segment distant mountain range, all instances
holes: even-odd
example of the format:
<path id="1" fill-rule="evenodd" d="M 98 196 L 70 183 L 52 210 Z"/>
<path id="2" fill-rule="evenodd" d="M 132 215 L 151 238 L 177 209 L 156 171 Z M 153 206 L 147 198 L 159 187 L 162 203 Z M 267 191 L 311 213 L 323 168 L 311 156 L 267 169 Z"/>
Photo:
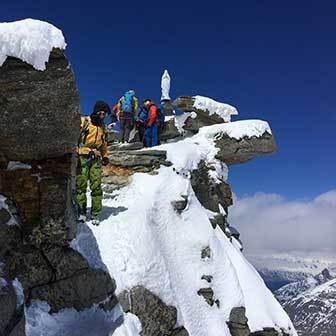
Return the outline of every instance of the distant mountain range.
<path id="1" fill-rule="evenodd" d="M 330 257 L 325 257 L 320 259 L 303 257 L 296 257 L 284 255 L 257 256 L 249 256 L 249 260 L 256 266 L 265 282 L 272 291 L 292 320 L 299 336 L 336 336 L 336 258 Z"/>
<path id="2" fill-rule="evenodd" d="M 324 270 L 324 275 L 320 274 L 320 278 L 312 277 L 302 281 L 285 286 L 277 291 L 277 298 L 282 301 L 282 305 L 290 317 L 296 328 L 300 336 L 336 336 L 336 278 L 327 281 L 331 277 L 327 270 Z M 317 285 L 320 281 L 326 281 L 323 284 Z"/>
<path id="3" fill-rule="evenodd" d="M 322 272 L 323 269 L 328 269 L 331 275 L 332 276 L 336 276 L 336 256 L 328 256 L 324 255 L 319 257 L 311 257 L 295 255 L 283 254 L 248 254 L 247 257 L 250 262 L 256 267 L 267 285 L 273 292 L 285 285 L 294 282 L 302 280 L 310 276 L 314 276 Z"/>

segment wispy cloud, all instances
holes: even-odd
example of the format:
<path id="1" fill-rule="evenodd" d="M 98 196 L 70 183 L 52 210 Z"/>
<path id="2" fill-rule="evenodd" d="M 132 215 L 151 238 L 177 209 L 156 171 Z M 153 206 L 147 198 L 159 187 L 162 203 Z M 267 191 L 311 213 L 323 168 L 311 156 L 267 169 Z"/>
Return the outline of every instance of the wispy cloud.
<path id="1" fill-rule="evenodd" d="M 230 224 L 238 228 L 241 234 L 247 252 L 258 251 L 287 252 L 291 251 L 306 252 L 324 252 L 336 254 L 336 190 L 332 190 L 309 201 L 288 201 L 278 194 L 272 194 L 258 193 L 250 197 L 234 198 L 234 204 L 229 210 L 229 220 Z"/>

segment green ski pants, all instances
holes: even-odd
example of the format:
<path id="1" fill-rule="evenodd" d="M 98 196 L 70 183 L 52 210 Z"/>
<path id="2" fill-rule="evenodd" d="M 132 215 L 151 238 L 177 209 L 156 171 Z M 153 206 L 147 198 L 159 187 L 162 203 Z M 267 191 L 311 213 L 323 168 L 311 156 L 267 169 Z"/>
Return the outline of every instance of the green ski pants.
<path id="1" fill-rule="evenodd" d="M 77 198 L 77 202 L 79 209 L 79 214 L 86 214 L 87 200 L 86 196 L 87 184 L 89 180 L 89 186 L 91 190 L 92 205 L 91 212 L 92 218 L 99 217 L 102 210 L 102 199 L 101 176 L 101 169 L 100 164 L 98 159 L 94 159 L 88 162 L 87 161 L 87 156 L 81 155 L 79 158 L 80 162 L 80 166 L 81 170 L 79 175 L 77 175 L 76 180 Z"/>

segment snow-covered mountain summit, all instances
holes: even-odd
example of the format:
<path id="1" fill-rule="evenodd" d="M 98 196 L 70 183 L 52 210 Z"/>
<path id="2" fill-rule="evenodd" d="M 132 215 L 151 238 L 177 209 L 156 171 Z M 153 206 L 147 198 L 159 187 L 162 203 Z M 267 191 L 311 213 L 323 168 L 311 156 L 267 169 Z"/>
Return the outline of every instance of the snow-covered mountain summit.
<path id="1" fill-rule="evenodd" d="M 202 96 L 203 111 L 193 106 L 199 96 L 189 99 L 197 115 L 190 123 L 188 131 L 176 134 L 166 143 L 151 149 L 143 149 L 137 144 L 109 146 L 110 164 L 103 170 L 104 194 L 103 218 L 99 227 L 92 226 L 90 221 L 79 225 L 75 220 L 74 181 L 76 166 L 75 150 L 79 133 L 79 97 L 70 65 L 61 49 L 65 47 L 63 35 L 54 27 L 38 23 L 34 34 L 26 34 L 31 22 L 21 22 L 15 34 L 5 26 L 0 35 L 5 57 L 0 73 L 1 94 L 5 97 L 0 105 L 0 112 L 3 116 L 0 131 L 0 181 L 1 188 L 0 245 L 1 278 L 0 283 L 0 333 L 12 335 L 75 336 L 107 335 L 122 336 L 169 336 L 260 335 L 264 336 L 297 335 L 290 320 L 257 272 L 242 254 L 238 234 L 228 223 L 227 216 L 233 199 L 228 180 L 228 165 L 245 162 L 257 156 L 272 153 L 275 149 L 275 142 L 267 121 L 253 120 L 224 123 L 222 117 L 234 115 L 236 110 L 225 104 L 218 104 Z M 18 42 L 18 48 L 11 49 L 13 41 Z M 43 67 L 47 58 L 46 71 L 37 71 Z M 9 225 L 14 217 L 16 225 Z"/>

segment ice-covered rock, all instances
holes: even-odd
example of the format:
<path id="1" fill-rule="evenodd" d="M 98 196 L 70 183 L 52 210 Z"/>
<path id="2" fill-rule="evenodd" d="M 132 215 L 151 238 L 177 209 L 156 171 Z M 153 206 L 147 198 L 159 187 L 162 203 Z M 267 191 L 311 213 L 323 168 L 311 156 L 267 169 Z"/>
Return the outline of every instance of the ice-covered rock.
<path id="1" fill-rule="evenodd" d="M 193 105 L 195 109 L 204 111 L 208 112 L 210 116 L 214 114 L 216 114 L 226 122 L 232 121 L 231 120 L 231 115 L 237 115 L 238 113 L 237 109 L 234 107 L 228 104 L 218 102 L 210 98 L 202 96 L 195 96 L 194 98 L 195 100 Z"/>
<path id="2" fill-rule="evenodd" d="M 0 23 L 0 68 L 8 57 L 15 57 L 31 65 L 38 70 L 46 70 L 46 63 L 53 48 L 65 49 L 66 45 L 62 31 L 50 24 L 42 21 L 29 19 L 19 21 L 6 23 Z"/>

